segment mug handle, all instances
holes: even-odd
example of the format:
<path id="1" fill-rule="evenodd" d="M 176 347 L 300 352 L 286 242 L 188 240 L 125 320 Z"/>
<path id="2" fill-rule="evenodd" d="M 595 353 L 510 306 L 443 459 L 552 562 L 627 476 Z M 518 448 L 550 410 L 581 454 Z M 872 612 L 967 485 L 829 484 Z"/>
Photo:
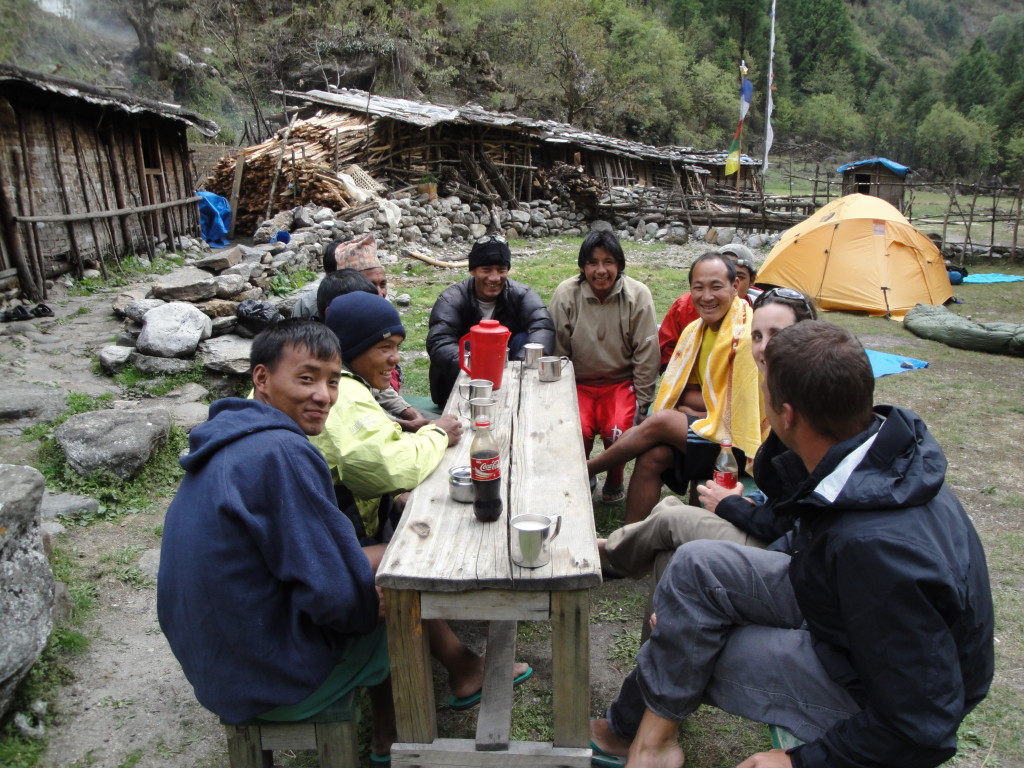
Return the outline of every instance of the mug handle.
<path id="1" fill-rule="evenodd" d="M 559 376 L 564 370 L 564 368 L 567 363 L 571 362 L 569 358 L 563 355 L 559 359 Z"/>
<path id="2" fill-rule="evenodd" d="M 466 343 L 470 340 L 470 334 L 468 333 L 461 337 L 458 343 L 458 362 L 461 369 L 466 372 L 466 374 L 472 378 L 472 374 L 469 368 L 464 364 L 464 359 Z"/>
<path id="3" fill-rule="evenodd" d="M 555 530 L 553 534 L 549 537 L 549 541 L 553 540 L 559 535 L 561 526 L 562 519 L 562 515 L 558 514 L 553 516 L 556 522 L 555 526 Z"/>

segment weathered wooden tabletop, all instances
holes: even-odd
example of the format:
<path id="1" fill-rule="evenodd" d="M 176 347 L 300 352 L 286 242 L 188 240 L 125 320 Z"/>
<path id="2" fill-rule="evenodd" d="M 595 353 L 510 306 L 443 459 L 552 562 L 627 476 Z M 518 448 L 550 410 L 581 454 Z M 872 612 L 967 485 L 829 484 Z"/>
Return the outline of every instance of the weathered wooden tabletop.
<path id="1" fill-rule="evenodd" d="M 568 362 L 558 382 L 540 382 L 537 369 L 524 369 L 519 361 L 507 364 L 501 388 L 493 394 L 498 401 L 492 430 L 502 454 L 502 495 L 505 507 L 499 520 L 488 524 L 476 521 L 472 504 L 451 501 L 448 490 L 448 471 L 452 466 L 468 465 L 472 434 L 467 417 L 462 416 L 465 433 L 459 445 L 448 449 L 437 470 L 410 494 L 409 502 L 377 573 L 377 582 L 382 588 L 431 592 L 463 592 L 483 589 L 533 591 L 589 589 L 601 583 L 589 483 L 585 463 L 572 367 Z M 521 513 L 562 514 L 561 534 L 551 542 L 551 564 L 531 570 L 513 564 L 510 554 L 509 519 Z M 456 386 L 445 410 L 456 413 L 463 401 Z"/>

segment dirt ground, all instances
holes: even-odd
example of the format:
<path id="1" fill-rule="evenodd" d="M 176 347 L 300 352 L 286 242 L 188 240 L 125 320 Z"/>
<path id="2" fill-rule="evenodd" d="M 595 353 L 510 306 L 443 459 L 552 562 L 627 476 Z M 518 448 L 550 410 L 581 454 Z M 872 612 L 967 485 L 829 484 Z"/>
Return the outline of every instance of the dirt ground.
<path id="1" fill-rule="evenodd" d="M 74 682 L 62 689 L 49 722 L 50 744 L 40 765 L 52 768 L 95 766 L 181 768 L 228 766 L 224 736 L 216 718 L 199 706 L 160 632 L 155 612 L 155 587 L 150 583 L 127 585 L 118 578 L 108 556 L 134 547 L 142 573 L 154 574 L 165 501 L 155 512 L 131 515 L 116 522 L 69 528 L 62 538 L 99 587 L 99 608 L 83 630 L 92 644 L 73 664 Z M 930 370 L 879 380 L 877 401 L 898 403 L 916 409 L 932 427 L 950 460 L 949 481 L 978 527 L 988 551 L 998 609 L 1011 619 L 1011 627 L 1000 622 L 1000 661 L 993 695 L 976 713 L 977 742 L 964 742 L 958 766 L 1024 766 L 1021 748 L 1005 746 L 1019 732 L 1024 678 L 1019 631 L 1021 590 L 1024 584 L 1019 545 L 1024 539 L 1024 484 L 1020 472 L 1024 360 L 977 354 L 969 356 L 911 336 L 897 325 L 864 318 L 829 316 L 860 334 L 867 347 L 931 360 Z M 16 336 L 0 336 L 0 375 L 6 381 L 55 383 L 69 391 L 117 395 L 117 385 L 92 372 L 92 354 L 119 333 L 120 323 L 109 311 L 116 288 L 102 295 L 69 297 L 58 292 L 49 301 L 58 317 L 33 321 L 34 331 Z M 609 582 L 594 593 L 591 653 L 592 707 L 596 715 L 613 696 L 630 665 L 613 656 L 623 634 L 636 628 L 635 618 L 649 585 L 643 582 Z M 763 729 L 714 712 L 700 715 L 697 726 L 684 731 L 684 737 L 720 754 L 693 761 L 700 766 L 736 764 L 735 758 L 767 747 Z M 538 674 L 517 693 L 518 708 L 543 700 L 550 692 L 550 647 L 542 624 L 537 630 L 520 630 L 519 657 L 534 665 Z M 17 436 L 0 437 L 0 462 L 31 463 L 34 447 Z M 452 735 L 465 735 L 473 717 L 442 713 L 439 724 Z M 478 648 L 484 633 L 480 625 L 460 624 L 456 629 Z M 1000 319 L 1024 322 L 1024 313 L 1017 302 L 1017 315 Z M 613 616 L 615 605 L 624 605 L 625 622 Z"/>

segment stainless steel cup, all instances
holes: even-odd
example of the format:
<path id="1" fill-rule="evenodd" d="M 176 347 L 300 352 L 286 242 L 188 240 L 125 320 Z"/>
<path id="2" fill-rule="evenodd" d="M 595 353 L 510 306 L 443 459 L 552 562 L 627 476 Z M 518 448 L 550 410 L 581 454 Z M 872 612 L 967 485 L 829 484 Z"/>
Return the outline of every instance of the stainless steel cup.
<path id="1" fill-rule="evenodd" d="M 519 514 L 512 518 L 510 523 L 512 530 L 512 559 L 516 564 L 526 568 L 537 568 L 550 563 L 550 542 L 560 533 L 561 515 L 531 514 Z"/>
<path id="2" fill-rule="evenodd" d="M 478 398 L 487 398 L 492 396 L 493 388 L 493 383 L 485 379 L 473 379 L 458 385 L 460 394 L 465 400 L 470 400 Z"/>
<path id="3" fill-rule="evenodd" d="M 551 382 L 559 380 L 564 366 L 568 361 L 567 357 L 548 356 L 539 358 L 538 362 L 539 370 L 539 379 L 543 382 Z"/>
<path id="4" fill-rule="evenodd" d="M 524 367 L 530 369 L 536 369 L 538 366 L 538 361 L 543 355 L 543 345 L 538 343 L 528 343 L 523 346 L 524 352 Z"/>
<path id="5" fill-rule="evenodd" d="M 453 467 L 449 471 L 449 493 L 451 498 L 455 501 L 462 503 L 472 503 L 474 499 L 474 495 L 472 481 L 472 471 L 470 465 L 462 465 Z"/>
<path id="6" fill-rule="evenodd" d="M 497 400 L 492 397 L 481 397 L 471 399 L 460 404 L 460 412 L 464 417 L 468 417 L 473 429 L 475 429 L 476 419 L 482 416 L 487 418 L 493 426 Z"/>

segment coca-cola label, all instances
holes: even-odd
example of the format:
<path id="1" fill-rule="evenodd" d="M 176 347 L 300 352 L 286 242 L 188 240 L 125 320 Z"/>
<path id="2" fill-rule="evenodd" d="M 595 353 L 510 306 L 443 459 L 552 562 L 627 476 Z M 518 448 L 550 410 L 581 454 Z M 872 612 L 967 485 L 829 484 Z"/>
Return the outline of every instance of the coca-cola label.
<path id="1" fill-rule="evenodd" d="M 494 480 L 501 477 L 501 463 L 500 456 L 481 459 L 471 457 L 472 475 L 473 480 L 479 481 Z"/>
<path id="2" fill-rule="evenodd" d="M 736 487 L 738 480 L 737 474 L 733 472 L 727 472 L 716 469 L 713 473 L 713 478 L 716 483 L 723 488 L 730 489 Z"/>

